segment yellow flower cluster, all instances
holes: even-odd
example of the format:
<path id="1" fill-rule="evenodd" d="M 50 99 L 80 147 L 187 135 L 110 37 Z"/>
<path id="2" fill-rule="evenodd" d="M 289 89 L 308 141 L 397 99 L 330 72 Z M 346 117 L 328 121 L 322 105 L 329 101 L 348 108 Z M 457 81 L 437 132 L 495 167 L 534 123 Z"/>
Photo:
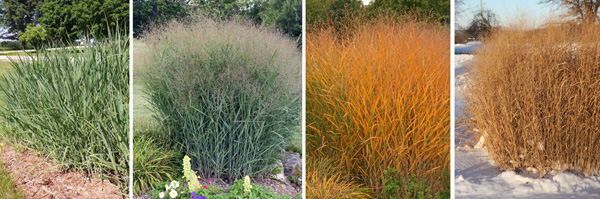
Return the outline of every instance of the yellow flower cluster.
<path id="1" fill-rule="evenodd" d="M 201 187 L 198 181 L 198 178 L 196 174 L 191 168 L 190 158 L 186 155 L 183 160 L 183 168 L 184 176 L 186 180 L 188 183 L 190 191 L 194 191 L 200 189 Z"/>

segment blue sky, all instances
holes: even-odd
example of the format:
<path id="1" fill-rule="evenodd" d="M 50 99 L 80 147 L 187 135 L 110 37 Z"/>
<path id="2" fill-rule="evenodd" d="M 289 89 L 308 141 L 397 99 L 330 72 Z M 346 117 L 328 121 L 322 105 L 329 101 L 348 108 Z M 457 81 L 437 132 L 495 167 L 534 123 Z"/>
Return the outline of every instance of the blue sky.
<path id="1" fill-rule="evenodd" d="M 556 8 L 558 6 L 547 4 L 540 4 L 538 0 L 483 0 L 483 9 L 490 9 L 497 17 L 500 25 L 506 25 L 508 21 L 524 14 L 528 17 L 537 21 L 548 17 L 551 15 L 557 15 L 561 10 Z M 456 24 L 465 27 L 472 18 L 473 18 L 474 14 L 479 12 L 480 8 L 480 0 L 464 0 L 464 5 L 462 5 L 465 10 L 463 13 L 455 16 Z"/>

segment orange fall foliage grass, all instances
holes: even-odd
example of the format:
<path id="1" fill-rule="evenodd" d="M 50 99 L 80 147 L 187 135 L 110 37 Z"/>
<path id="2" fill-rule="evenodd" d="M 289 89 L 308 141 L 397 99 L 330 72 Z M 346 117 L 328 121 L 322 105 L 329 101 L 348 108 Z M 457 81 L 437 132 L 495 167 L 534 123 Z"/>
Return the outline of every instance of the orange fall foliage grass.
<path id="1" fill-rule="evenodd" d="M 391 20 L 380 19 L 370 23 L 361 23 L 351 37 L 337 36 L 331 28 L 323 27 L 310 32 L 307 36 L 306 87 L 307 153 L 309 161 L 329 160 L 332 166 L 337 167 L 355 183 L 368 187 L 374 195 L 381 195 L 383 171 L 393 168 L 399 169 L 401 175 L 408 176 L 413 174 L 428 181 L 429 187 L 444 187 L 439 181 L 449 168 L 450 158 L 450 53 L 449 48 L 450 38 L 448 29 L 411 20 L 396 23 Z M 308 173 L 307 193 L 310 198 L 312 192 L 311 183 L 319 179 L 311 179 L 311 173 L 320 173 L 309 166 Z"/>

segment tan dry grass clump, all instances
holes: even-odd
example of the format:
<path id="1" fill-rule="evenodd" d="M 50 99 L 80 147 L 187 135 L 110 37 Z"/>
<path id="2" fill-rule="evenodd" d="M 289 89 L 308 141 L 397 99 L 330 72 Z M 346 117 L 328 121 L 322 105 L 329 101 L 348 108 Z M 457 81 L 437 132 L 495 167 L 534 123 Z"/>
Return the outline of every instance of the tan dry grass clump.
<path id="1" fill-rule="evenodd" d="M 383 186 L 382 178 L 384 171 L 394 168 L 400 170 L 399 174 L 405 176 L 415 175 L 419 178 L 427 179 L 427 186 L 433 188 L 432 193 L 438 192 L 440 187 L 447 187 L 437 182 L 445 175 L 443 170 L 449 169 L 450 153 L 449 128 L 450 74 L 449 37 L 448 30 L 412 20 L 397 22 L 383 18 L 368 23 L 364 22 L 357 25 L 356 31 L 345 35 L 338 35 L 330 28 L 321 28 L 310 32 L 307 36 L 306 94 L 307 147 L 309 159 L 328 159 L 336 163 L 344 174 L 350 176 L 358 184 L 363 184 L 381 197 Z M 311 188 L 319 188 L 309 180 L 307 186 L 308 194 L 314 193 Z M 307 171 L 310 176 L 318 172 L 309 166 Z"/>
<path id="2" fill-rule="evenodd" d="M 555 25 L 533 30 L 523 22 L 502 30 L 495 30 L 484 43 L 484 48 L 476 54 L 471 74 L 472 83 L 466 91 L 467 120 L 484 136 L 489 152 L 500 169 L 507 170 L 519 168 L 535 168 L 542 177 L 552 170 L 559 171 L 567 170 L 582 173 L 586 175 L 599 174 L 600 167 L 600 104 L 600 28 L 596 25 Z"/>

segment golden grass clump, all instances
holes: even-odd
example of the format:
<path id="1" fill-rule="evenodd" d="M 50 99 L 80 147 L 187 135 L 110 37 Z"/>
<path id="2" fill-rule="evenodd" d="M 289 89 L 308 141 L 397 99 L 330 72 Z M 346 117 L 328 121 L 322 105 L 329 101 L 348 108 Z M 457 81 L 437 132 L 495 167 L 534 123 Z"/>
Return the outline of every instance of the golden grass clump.
<path id="1" fill-rule="evenodd" d="M 307 180 L 306 189 L 308 198 L 371 198 L 367 189 L 363 188 L 358 184 L 352 181 L 348 175 L 341 172 L 339 168 L 332 164 L 332 162 L 325 159 L 315 160 L 311 159 L 307 164 L 308 173 L 307 174 Z"/>
<path id="2" fill-rule="evenodd" d="M 520 23 L 501 30 L 496 30 L 483 43 L 484 48 L 475 55 L 475 61 L 470 72 L 472 81 L 466 92 L 466 103 L 467 121 L 483 135 L 488 151 L 499 168 L 505 170 L 534 168 L 541 177 L 552 171 L 563 171 L 568 170 L 587 175 L 599 174 L 600 168 L 600 106 L 600 32 L 599 25 L 573 25 L 561 24 L 532 29 L 526 23 Z"/>
<path id="3" fill-rule="evenodd" d="M 356 30 L 349 37 L 336 35 L 332 28 L 324 27 L 312 30 L 307 36 L 306 87 L 306 97 L 307 147 L 309 162 L 325 158 L 331 160 L 331 165 L 339 168 L 341 173 L 351 176 L 354 183 L 363 184 L 377 197 L 382 195 L 384 170 L 395 168 L 399 170 L 399 175 L 408 176 L 415 175 L 426 180 L 435 193 L 439 187 L 448 187 L 438 182 L 449 168 L 450 156 L 449 121 L 450 123 L 450 79 L 449 32 L 447 28 L 431 25 L 411 19 L 400 22 L 383 18 L 358 24 Z M 315 188 L 320 188 L 310 180 L 307 184 L 307 196 L 311 198 Z M 309 176 L 326 178 L 325 175 L 313 176 L 321 171 L 309 167 L 307 171 Z"/>

